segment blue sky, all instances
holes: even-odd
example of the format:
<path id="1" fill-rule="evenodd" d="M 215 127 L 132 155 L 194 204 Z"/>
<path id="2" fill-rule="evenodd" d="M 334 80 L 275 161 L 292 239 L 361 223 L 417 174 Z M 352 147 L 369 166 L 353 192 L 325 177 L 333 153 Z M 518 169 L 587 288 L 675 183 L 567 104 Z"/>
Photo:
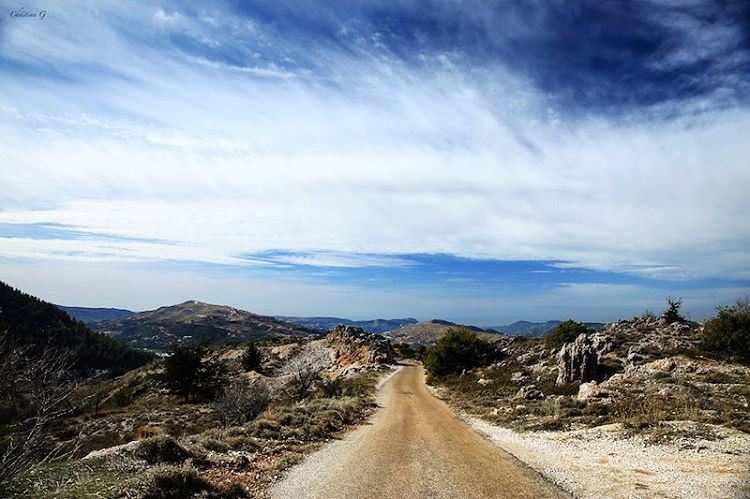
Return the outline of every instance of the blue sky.
<path id="1" fill-rule="evenodd" d="M 404 1 L 110 2 L 27 5 L 28 11 L 47 10 L 44 19 L 0 15 L 0 279 L 62 304 L 145 309 L 191 299 L 224 303 L 267 314 L 442 318 L 491 326 L 520 319 L 610 320 L 662 308 L 666 296 L 683 297 L 687 312 L 697 320 L 750 291 L 750 20 L 748 2 L 678 1 L 490 2 Z"/>

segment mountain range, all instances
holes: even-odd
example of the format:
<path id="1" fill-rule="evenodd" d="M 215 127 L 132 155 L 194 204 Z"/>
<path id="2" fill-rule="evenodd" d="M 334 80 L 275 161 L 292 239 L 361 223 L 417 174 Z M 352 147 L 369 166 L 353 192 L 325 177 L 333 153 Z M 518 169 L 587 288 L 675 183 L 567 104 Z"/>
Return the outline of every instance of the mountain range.
<path id="1" fill-rule="evenodd" d="M 126 318 L 135 314 L 136 312 L 129 310 L 114 308 L 97 308 L 64 306 L 58 305 L 59 308 L 63 310 L 76 319 L 87 324 L 91 324 L 107 320 L 117 320 Z"/>
<path id="2" fill-rule="evenodd" d="M 333 317 L 305 317 L 283 316 L 276 316 L 277 319 L 322 331 L 329 331 L 333 329 L 338 325 L 349 325 L 359 327 L 368 332 L 381 334 L 395 329 L 401 326 L 411 324 L 416 324 L 418 321 L 412 318 L 398 319 L 381 319 L 354 321 L 349 319 Z"/>
<path id="3" fill-rule="evenodd" d="M 555 327 L 563 321 L 557 320 L 551 320 L 543 322 L 533 322 L 521 320 L 511 324 L 491 327 L 490 329 L 502 332 L 511 335 L 525 336 L 530 337 L 545 336 Z M 595 330 L 601 329 L 604 325 L 603 323 L 593 322 L 588 322 L 584 325 Z"/>
<path id="4" fill-rule="evenodd" d="M 484 328 L 437 319 L 419 322 L 413 318 L 364 320 L 358 321 L 337 317 L 263 316 L 232 307 L 204 303 L 192 300 L 180 304 L 138 313 L 124 309 L 114 308 L 60 307 L 72 316 L 88 325 L 95 330 L 107 333 L 133 346 L 163 351 L 172 342 L 198 341 L 217 342 L 254 340 L 272 337 L 309 336 L 329 331 L 342 324 L 360 327 L 371 333 L 384 334 L 395 341 L 420 345 L 429 345 L 451 327 L 465 327 L 478 333 L 489 335 L 505 334 L 532 337 L 544 336 L 563 321 L 557 320 L 535 322 L 522 320 L 509 324 Z M 604 324 L 588 321 L 587 326 L 595 330 L 601 328 Z"/>

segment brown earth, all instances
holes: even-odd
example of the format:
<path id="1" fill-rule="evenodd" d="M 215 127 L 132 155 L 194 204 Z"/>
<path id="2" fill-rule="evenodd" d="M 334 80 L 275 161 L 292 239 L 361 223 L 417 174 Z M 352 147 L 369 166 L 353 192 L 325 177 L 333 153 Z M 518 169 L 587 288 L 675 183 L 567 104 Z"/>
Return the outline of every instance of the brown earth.
<path id="1" fill-rule="evenodd" d="M 381 409 L 369 424 L 311 455 L 300 465 L 291 469 L 287 477 L 272 490 L 272 496 L 279 498 L 484 498 L 528 498 L 567 497 L 565 493 L 470 429 L 441 401 L 433 396 L 425 386 L 423 369 L 418 366 L 406 366 L 385 383 L 379 394 Z"/>

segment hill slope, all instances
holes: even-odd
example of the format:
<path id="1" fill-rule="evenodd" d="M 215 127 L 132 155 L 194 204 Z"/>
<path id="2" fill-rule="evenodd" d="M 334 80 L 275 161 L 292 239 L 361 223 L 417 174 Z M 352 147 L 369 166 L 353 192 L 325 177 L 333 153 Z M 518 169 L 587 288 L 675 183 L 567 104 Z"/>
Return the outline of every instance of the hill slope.
<path id="1" fill-rule="evenodd" d="M 555 327 L 563 321 L 557 320 L 552 320 L 544 322 L 533 322 L 522 320 L 507 325 L 493 326 L 492 329 L 498 331 L 511 335 L 515 335 L 531 337 L 544 336 L 548 334 Z M 602 328 L 605 324 L 594 322 L 589 322 L 584 324 L 593 330 L 597 330 Z"/>
<path id="2" fill-rule="evenodd" d="M 312 336 L 320 333 L 316 330 L 278 320 L 272 317 L 258 315 L 228 306 L 208 304 L 196 301 L 188 301 L 177 305 L 161 307 L 155 310 L 137 313 L 125 319 L 100 322 L 94 325 L 97 330 L 111 335 L 130 345 L 157 350 L 165 350 L 171 343 L 205 341 L 211 343 L 254 340 L 267 338 Z"/>
<path id="3" fill-rule="evenodd" d="M 434 319 L 413 324 L 405 325 L 384 335 L 397 342 L 408 343 L 408 344 L 429 346 L 433 343 L 450 329 L 453 328 L 464 327 L 470 330 L 493 339 L 506 336 L 492 330 L 487 330 L 474 326 L 466 326 L 443 320 L 437 319 Z"/>
<path id="4" fill-rule="evenodd" d="M 135 314 L 135 312 L 129 310 L 114 308 L 97 308 L 64 306 L 58 305 L 58 307 L 65 311 L 74 318 L 86 324 L 91 324 L 106 320 L 117 320 L 126 318 Z"/>
<path id="5" fill-rule="evenodd" d="M 114 339 L 92 331 L 82 323 L 76 320 L 56 306 L 20 291 L 0 281 L 0 332 L 6 332 L 12 342 L 29 347 L 31 355 L 37 354 L 48 347 L 71 353 L 76 360 L 76 367 L 84 369 L 127 369 L 139 366 L 150 360 L 151 356 L 126 346 Z"/>
<path id="6" fill-rule="evenodd" d="M 411 324 L 416 324 L 418 321 L 412 318 L 398 319 L 381 319 L 354 321 L 349 319 L 333 317 L 306 317 L 276 316 L 277 319 L 295 324 L 322 331 L 330 331 L 339 325 L 347 325 L 361 328 L 370 333 L 382 333 L 393 330 L 401 326 Z"/>

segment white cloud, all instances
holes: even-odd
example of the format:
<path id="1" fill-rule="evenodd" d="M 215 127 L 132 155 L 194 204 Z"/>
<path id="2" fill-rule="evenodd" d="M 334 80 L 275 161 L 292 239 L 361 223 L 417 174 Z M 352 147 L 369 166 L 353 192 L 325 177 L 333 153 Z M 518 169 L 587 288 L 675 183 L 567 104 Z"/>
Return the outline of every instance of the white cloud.
<path id="1" fill-rule="evenodd" d="M 208 12 L 192 17 L 164 8 L 145 16 L 135 4 L 116 4 L 69 13 L 63 7 L 44 23 L 6 23 L 5 49 L 19 60 L 45 61 L 48 79 L 5 72 L 0 80 L 0 223 L 63 223 L 81 231 L 170 242 L 117 242 L 114 246 L 95 238 L 70 241 L 0 239 L 0 256 L 135 261 L 184 260 L 239 264 L 241 255 L 280 249 L 297 255 L 294 262 L 328 266 L 368 264 L 347 254 L 449 253 L 468 257 L 565 260 L 576 266 L 680 279 L 703 276 L 750 278 L 750 224 L 740 223 L 750 208 L 749 109 L 710 111 L 701 118 L 679 118 L 654 124 L 635 115 L 622 120 L 584 119 L 569 122 L 546 110 L 545 96 L 524 79 L 495 64 L 477 69 L 454 54 L 432 54 L 436 62 L 415 69 L 362 40 L 347 54 L 325 46 L 298 47 L 268 27 Z M 247 66 L 184 55 L 165 43 L 169 30 L 180 30 L 210 49 L 232 44 L 244 54 L 274 50 L 294 58 L 318 61 L 316 71 L 283 68 L 265 60 Z M 55 72 L 65 72 L 70 80 L 56 79 Z"/>

